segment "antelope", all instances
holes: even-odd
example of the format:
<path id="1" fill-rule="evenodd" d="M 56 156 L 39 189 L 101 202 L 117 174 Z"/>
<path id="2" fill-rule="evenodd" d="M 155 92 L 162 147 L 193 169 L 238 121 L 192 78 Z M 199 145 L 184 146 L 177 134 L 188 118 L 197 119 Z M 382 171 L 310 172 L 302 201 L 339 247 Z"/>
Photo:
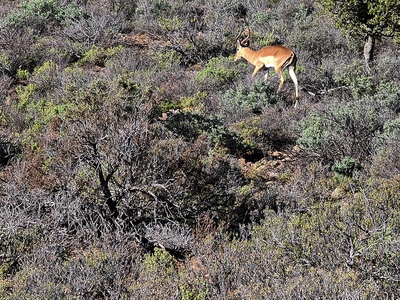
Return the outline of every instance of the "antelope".
<path id="1" fill-rule="evenodd" d="M 274 68 L 280 80 L 280 83 L 277 92 L 278 94 L 284 83 L 282 72 L 285 68 L 288 68 L 289 74 L 295 86 L 295 94 L 296 98 L 295 107 L 297 107 L 298 101 L 298 81 L 295 72 L 297 57 L 293 51 L 285 47 L 280 45 L 266 46 L 256 51 L 249 48 L 250 28 L 248 28 L 248 36 L 241 41 L 239 39 L 243 32 L 236 37 L 236 45 L 237 51 L 234 57 L 234 62 L 243 57 L 251 64 L 255 66 L 255 68 L 252 74 L 252 78 L 262 69 Z M 268 77 L 268 71 L 264 77 L 266 81 Z"/>

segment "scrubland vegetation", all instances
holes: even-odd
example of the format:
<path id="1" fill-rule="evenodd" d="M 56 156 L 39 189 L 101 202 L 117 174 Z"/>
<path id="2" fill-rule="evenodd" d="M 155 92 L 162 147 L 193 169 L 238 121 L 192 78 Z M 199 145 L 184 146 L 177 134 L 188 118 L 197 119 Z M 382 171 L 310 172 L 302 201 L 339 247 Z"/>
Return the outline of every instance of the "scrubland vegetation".
<path id="1" fill-rule="evenodd" d="M 2 0 L 0 11 L 0 299 L 400 299 L 400 64 L 396 33 L 383 35 L 376 41 L 368 72 L 363 54 L 365 36 L 336 27 L 328 5 L 310 0 L 237 1 L 191 0 L 42 0 L 20 1 Z M 251 80 L 252 67 L 244 60 L 234 62 L 235 36 L 248 26 L 252 28 L 251 47 L 255 49 L 272 44 L 283 44 L 298 54 L 297 72 L 301 90 L 298 108 L 294 108 L 294 87 L 286 71 L 283 91 L 277 95 L 278 78 L 272 70 L 266 83 L 261 73 Z"/>

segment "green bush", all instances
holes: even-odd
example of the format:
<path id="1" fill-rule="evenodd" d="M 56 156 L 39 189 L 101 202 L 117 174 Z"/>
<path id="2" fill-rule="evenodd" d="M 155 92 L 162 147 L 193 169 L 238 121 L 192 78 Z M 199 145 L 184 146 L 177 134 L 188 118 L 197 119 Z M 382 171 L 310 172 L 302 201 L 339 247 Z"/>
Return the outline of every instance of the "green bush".
<path id="1" fill-rule="evenodd" d="M 202 70 L 197 73 L 195 79 L 198 84 L 204 89 L 213 89 L 226 86 L 234 82 L 239 76 L 239 72 L 236 67 L 232 63 L 232 59 L 224 57 L 216 57 L 210 59 Z"/>
<path id="2" fill-rule="evenodd" d="M 247 116 L 253 114 L 260 114 L 261 112 L 277 102 L 279 97 L 276 93 L 274 87 L 262 80 L 256 80 L 250 88 L 240 84 L 234 89 L 228 89 L 227 91 L 220 94 L 220 113 L 225 118 L 232 121 L 238 118 Z"/>
<path id="3" fill-rule="evenodd" d="M 148 254 L 144 256 L 143 265 L 144 269 L 145 267 L 146 272 L 150 272 L 152 273 L 159 274 L 159 272 L 163 272 L 163 274 L 174 273 L 175 271 L 176 260 L 169 254 L 165 251 L 162 250 L 158 248 L 154 248 L 154 253 Z"/>
<path id="4" fill-rule="evenodd" d="M 165 125 L 168 129 L 177 134 L 190 141 L 194 141 L 201 135 L 205 134 L 213 145 L 226 148 L 232 153 L 239 155 L 253 152 L 258 150 L 252 148 L 248 143 L 238 135 L 224 126 L 220 119 L 206 117 L 202 115 L 194 113 L 178 113 L 171 116 L 165 121 Z"/>
<path id="5" fill-rule="evenodd" d="M 74 106 L 72 102 L 65 102 L 58 98 L 57 89 L 59 89 L 61 84 L 60 79 L 60 73 L 59 66 L 52 61 L 46 61 L 44 64 L 34 69 L 33 73 L 28 75 L 28 83 L 25 87 L 19 85 L 16 89 L 19 99 L 17 106 L 20 112 L 24 114 L 26 122 L 31 129 L 37 130 L 50 123 L 54 120 L 62 117 L 72 110 Z M 28 72 L 23 72 L 26 76 Z M 22 75 L 22 71 L 18 72 Z"/>
<path id="6" fill-rule="evenodd" d="M 8 15 L 3 22 L 3 26 L 9 26 L 25 28 L 28 27 L 40 33 L 51 28 L 51 26 L 59 26 L 68 21 L 68 19 L 72 19 L 78 16 L 80 13 L 79 7 L 74 4 L 69 4 L 61 7 L 56 0 L 32 0 L 30 1 L 23 1 L 20 5 L 19 9 Z"/>
<path id="7" fill-rule="evenodd" d="M 302 133 L 298 140 L 298 144 L 303 148 L 318 154 L 324 159 L 331 162 L 342 160 L 346 156 L 353 157 L 361 162 L 369 157 L 373 153 L 375 136 L 376 138 L 382 133 L 385 122 L 392 114 L 384 107 L 373 98 L 371 97 L 345 103 L 335 102 L 325 108 L 317 113 L 312 113 L 301 122 Z"/>
<path id="8" fill-rule="evenodd" d="M 328 139 L 330 135 L 328 124 L 328 120 L 327 120 L 321 115 L 317 113 L 310 113 L 301 123 L 302 133 L 297 142 L 301 148 L 305 149 L 314 150 L 320 149 L 324 145 Z"/>
<path id="9" fill-rule="evenodd" d="M 397 82 L 394 80 L 390 81 L 383 81 L 379 82 L 376 86 L 375 92 L 373 97 L 381 106 L 386 108 L 396 114 L 400 113 L 400 93 Z"/>
<path id="10" fill-rule="evenodd" d="M 80 65 L 87 65 L 85 64 L 97 66 L 104 67 L 107 60 L 108 59 L 122 52 L 124 48 L 120 45 L 121 46 L 107 48 L 107 49 L 99 47 L 95 45 L 92 45 L 92 46 L 88 51 L 84 53 L 82 58 L 81 58 L 77 64 Z"/>
<path id="11" fill-rule="evenodd" d="M 375 85 L 372 77 L 366 74 L 364 70 L 364 64 L 361 60 L 356 60 L 351 64 L 347 64 L 340 68 L 336 68 L 336 71 L 334 75 L 334 79 L 337 85 L 349 87 L 351 90 L 352 95 L 354 99 L 359 100 L 364 97 L 368 97 L 373 96 L 375 89 Z"/>
<path id="12" fill-rule="evenodd" d="M 178 52 L 174 50 L 163 50 L 155 53 L 154 58 L 155 61 L 158 67 L 162 70 L 168 70 L 171 68 L 180 64 L 182 57 L 182 55 Z"/>
<path id="13" fill-rule="evenodd" d="M 339 162 L 335 162 L 333 166 L 332 165 L 332 170 L 338 175 L 340 176 L 351 177 L 355 168 L 355 159 L 350 157 L 346 157 L 341 161 Z"/>

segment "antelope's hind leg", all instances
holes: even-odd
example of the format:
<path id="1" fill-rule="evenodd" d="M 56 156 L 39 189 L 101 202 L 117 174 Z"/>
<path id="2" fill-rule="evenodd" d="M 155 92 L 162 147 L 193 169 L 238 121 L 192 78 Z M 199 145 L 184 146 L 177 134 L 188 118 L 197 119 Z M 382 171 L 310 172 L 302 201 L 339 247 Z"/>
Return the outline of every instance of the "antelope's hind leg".
<path id="1" fill-rule="evenodd" d="M 295 67 L 291 66 L 289 68 L 289 74 L 295 86 L 296 103 L 297 105 L 297 100 L 299 96 L 298 91 L 298 81 L 295 73 L 294 68 Z"/>
<path id="2" fill-rule="evenodd" d="M 265 67 L 263 68 L 266 72 L 264 76 L 264 81 L 267 81 L 268 80 L 269 72 L 269 68 Z"/>

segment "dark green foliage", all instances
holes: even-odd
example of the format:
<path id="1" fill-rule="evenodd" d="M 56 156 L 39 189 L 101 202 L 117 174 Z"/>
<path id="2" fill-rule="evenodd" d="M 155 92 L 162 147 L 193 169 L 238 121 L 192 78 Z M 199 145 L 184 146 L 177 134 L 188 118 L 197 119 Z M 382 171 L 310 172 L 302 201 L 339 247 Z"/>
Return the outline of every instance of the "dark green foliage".
<path id="1" fill-rule="evenodd" d="M 378 98 L 367 97 L 360 100 L 355 99 L 350 102 L 343 103 L 335 102 L 325 108 L 317 114 L 312 114 L 302 122 L 303 132 L 298 142 L 303 147 L 315 151 L 323 158 L 329 161 L 341 160 L 346 156 L 354 157 L 362 162 L 373 154 L 375 146 L 374 142 L 378 137 L 382 135 L 385 129 L 385 123 L 395 116 L 385 102 L 377 102 Z"/>
<path id="2" fill-rule="evenodd" d="M 230 59 L 223 57 L 218 58 L 213 58 L 208 61 L 203 70 L 202 70 L 196 74 L 196 80 L 202 88 L 206 89 L 213 88 L 218 88 L 226 86 L 233 83 L 239 76 L 239 74 L 236 67 L 232 65 L 232 61 Z"/>
<path id="3" fill-rule="evenodd" d="M 71 4 L 60 6 L 56 0 L 33 0 L 29 1 L 23 1 L 20 6 L 20 9 L 8 15 L 4 20 L 3 29 L 8 26 L 15 28 L 31 29 L 35 31 L 39 34 L 49 30 L 54 30 L 54 26 L 59 26 L 67 24 L 74 19 L 81 15 L 81 10 L 78 5 Z"/>
<path id="4" fill-rule="evenodd" d="M 371 35 L 377 37 L 398 35 L 399 25 L 399 8 L 397 0 L 387 1 L 343 1 L 319 0 L 318 2 L 322 4 L 326 10 L 333 14 L 336 22 L 337 26 L 352 33 L 365 35 Z"/>
<path id="5" fill-rule="evenodd" d="M 322 5 L 329 15 L 333 16 L 336 26 L 344 31 L 351 36 L 355 36 L 364 40 L 364 56 L 368 73 L 372 71 L 369 65 L 373 60 L 376 40 L 381 40 L 385 37 L 394 37 L 399 40 L 400 18 L 400 9 L 397 0 L 387 0 L 369 1 L 361 0 L 347 1 L 319 0 L 318 2 Z"/>
<path id="6" fill-rule="evenodd" d="M 267 83 L 260 81 L 256 81 L 250 88 L 240 85 L 234 90 L 232 89 L 227 90 L 221 97 L 221 114 L 227 118 L 231 118 L 232 115 L 239 115 L 248 113 L 259 114 L 263 111 L 262 110 L 270 105 L 276 104 L 278 98 L 275 92 L 275 87 L 273 87 Z"/>
<path id="7" fill-rule="evenodd" d="M 217 118 L 208 118 L 202 115 L 187 113 L 182 114 L 178 113 L 171 116 L 166 120 L 165 125 L 168 129 L 189 141 L 194 141 L 199 138 L 200 135 L 206 135 L 212 144 L 228 149 L 230 153 L 240 156 L 246 154 L 257 152 L 257 149 L 253 148 L 234 132 L 225 127 L 221 120 Z"/>
<path id="8" fill-rule="evenodd" d="M 337 174 L 340 176 L 342 176 L 351 177 L 355 168 L 355 159 L 350 157 L 345 157 L 342 161 L 338 162 L 337 162 L 332 166 L 332 170 Z"/>

